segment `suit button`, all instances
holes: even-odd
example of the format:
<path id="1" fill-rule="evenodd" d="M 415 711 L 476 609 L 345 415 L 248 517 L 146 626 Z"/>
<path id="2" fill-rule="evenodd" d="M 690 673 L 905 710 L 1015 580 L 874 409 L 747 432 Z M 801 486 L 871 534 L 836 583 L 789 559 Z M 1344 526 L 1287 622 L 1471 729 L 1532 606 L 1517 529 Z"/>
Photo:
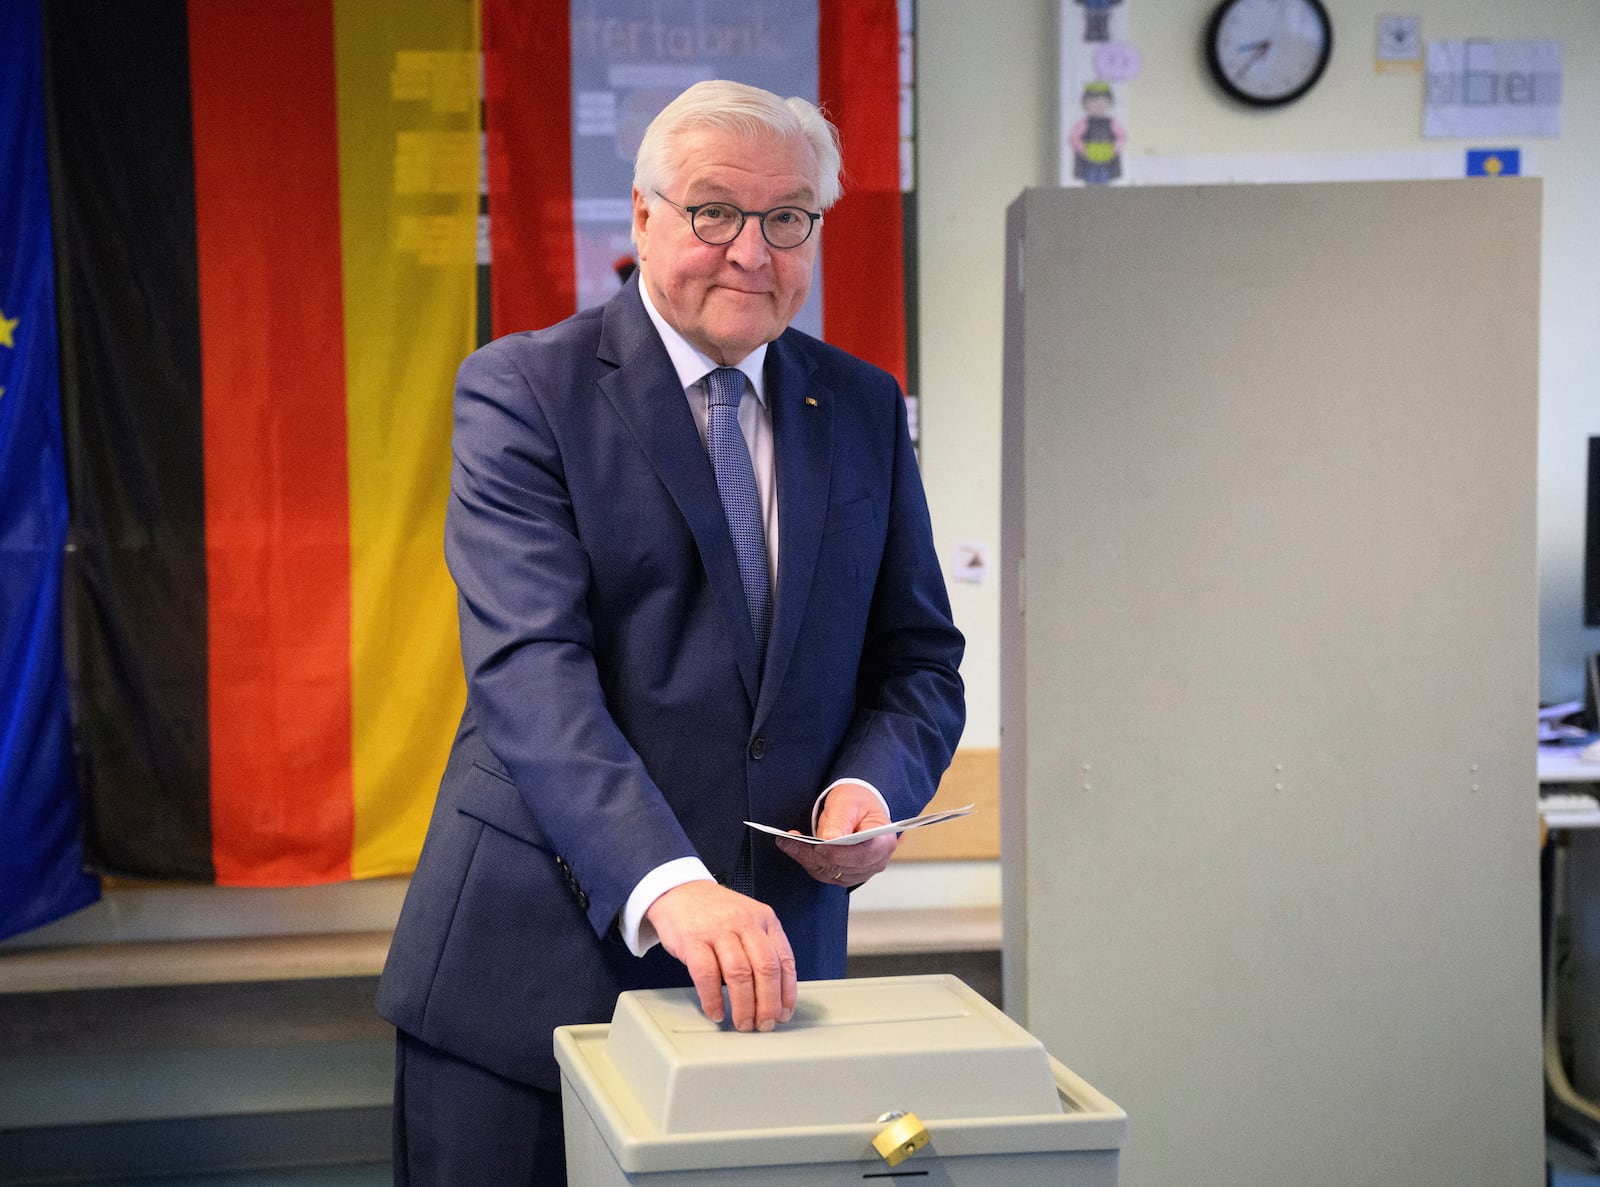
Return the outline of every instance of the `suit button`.
<path id="1" fill-rule="evenodd" d="M 749 749 L 749 753 L 752 759 L 759 760 L 763 758 L 767 751 L 767 745 L 764 738 L 758 736 L 750 744 Z"/>

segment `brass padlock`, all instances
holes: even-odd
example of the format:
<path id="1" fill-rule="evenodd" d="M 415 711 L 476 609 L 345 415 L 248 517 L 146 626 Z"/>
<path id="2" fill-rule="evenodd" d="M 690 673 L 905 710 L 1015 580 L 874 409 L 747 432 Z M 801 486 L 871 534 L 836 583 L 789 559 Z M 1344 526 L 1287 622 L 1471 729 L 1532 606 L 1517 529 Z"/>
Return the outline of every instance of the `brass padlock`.
<path id="1" fill-rule="evenodd" d="M 877 1119 L 879 1123 L 887 1123 L 885 1128 L 874 1137 L 872 1143 L 875 1150 L 891 1168 L 896 1167 L 927 1144 L 930 1139 L 926 1128 L 914 1114 L 896 1110 L 885 1113 Z"/>

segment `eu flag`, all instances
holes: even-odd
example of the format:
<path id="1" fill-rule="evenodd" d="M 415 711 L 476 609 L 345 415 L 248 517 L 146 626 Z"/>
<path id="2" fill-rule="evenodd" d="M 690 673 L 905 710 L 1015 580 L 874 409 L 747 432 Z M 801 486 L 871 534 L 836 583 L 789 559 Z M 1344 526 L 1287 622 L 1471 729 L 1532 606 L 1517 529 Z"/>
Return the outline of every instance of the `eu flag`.
<path id="1" fill-rule="evenodd" d="M 61 578 L 67 519 L 41 57 L 41 0 L 9 0 L 0 7 L 0 938 L 46 923 L 98 899 L 98 881 L 83 870 L 61 632 Z"/>
<path id="2" fill-rule="evenodd" d="M 1520 175 L 1520 150 L 1516 148 L 1498 148 L 1494 149 L 1467 149 L 1466 168 L 1466 176 L 1507 177 Z"/>

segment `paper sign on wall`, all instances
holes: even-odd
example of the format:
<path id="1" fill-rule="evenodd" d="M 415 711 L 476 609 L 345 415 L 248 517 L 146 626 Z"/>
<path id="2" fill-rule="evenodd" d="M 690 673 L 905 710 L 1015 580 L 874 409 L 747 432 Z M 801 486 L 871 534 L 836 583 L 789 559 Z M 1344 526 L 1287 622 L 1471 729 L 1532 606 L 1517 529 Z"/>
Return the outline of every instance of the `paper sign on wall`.
<path id="1" fill-rule="evenodd" d="M 1453 40 L 1427 43 L 1424 137 L 1557 137 L 1560 133 L 1562 78 L 1562 43 L 1558 40 Z"/>

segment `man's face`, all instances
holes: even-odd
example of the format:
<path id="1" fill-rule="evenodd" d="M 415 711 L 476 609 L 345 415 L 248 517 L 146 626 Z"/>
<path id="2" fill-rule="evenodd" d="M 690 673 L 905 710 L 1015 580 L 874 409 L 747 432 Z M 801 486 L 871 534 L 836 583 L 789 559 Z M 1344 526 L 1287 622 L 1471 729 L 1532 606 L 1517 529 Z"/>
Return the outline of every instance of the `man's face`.
<path id="1" fill-rule="evenodd" d="M 695 237 L 687 216 L 667 203 L 647 204 L 648 195 L 633 192 L 634 218 L 641 275 L 657 311 L 693 344 L 719 363 L 731 364 L 779 336 L 804 304 L 811 282 L 821 230 L 817 229 L 799 248 L 776 249 L 766 242 L 757 219 L 749 219 L 733 242 L 713 247 Z M 814 151 L 805 139 L 757 139 L 702 127 L 678 139 L 678 168 L 666 196 L 685 208 L 717 200 L 744 210 L 765 210 L 788 204 L 816 210 L 817 164 Z"/>

